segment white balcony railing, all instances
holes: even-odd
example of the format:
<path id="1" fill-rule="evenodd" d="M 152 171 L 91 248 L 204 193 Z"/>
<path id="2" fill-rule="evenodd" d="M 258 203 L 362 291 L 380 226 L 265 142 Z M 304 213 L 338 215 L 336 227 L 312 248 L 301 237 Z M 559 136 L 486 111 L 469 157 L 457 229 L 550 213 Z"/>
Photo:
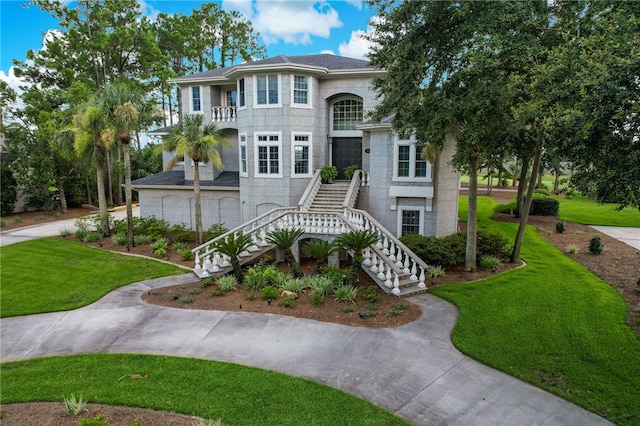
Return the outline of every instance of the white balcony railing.
<path id="1" fill-rule="evenodd" d="M 212 107 L 212 122 L 233 122 L 237 121 L 237 107 L 220 106 Z"/>

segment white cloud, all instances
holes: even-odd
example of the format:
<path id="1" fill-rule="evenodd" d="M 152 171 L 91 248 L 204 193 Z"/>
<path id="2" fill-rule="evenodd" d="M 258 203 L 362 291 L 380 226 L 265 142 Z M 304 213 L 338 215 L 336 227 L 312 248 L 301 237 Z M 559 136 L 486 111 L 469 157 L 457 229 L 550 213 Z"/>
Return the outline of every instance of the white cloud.
<path id="1" fill-rule="evenodd" d="M 346 0 L 347 3 L 355 7 L 359 10 L 362 10 L 363 6 L 363 1 L 361 0 Z"/>
<path id="2" fill-rule="evenodd" d="M 153 22 L 157 21 L 157 17 L 160 12 L 151 5 L 144 0 L 138 0 L 138 5 L 139 3 L 141 13 L 148 18 Z"/>
<path id="3" fill-rule="evenodd" d="M 254 29 L 262 35 L 265 44 L 269 45 L 281 41 L 291 44 L 311 44 L 311 37 L 329 38 L 332 29 L 341 27 L 343 24 L 337 11 L 326 1 L 306 0 L 223 0 L 223 8 L 227 10 L 237 10 L 253 22 Z"/>
<path id="4" fill-rule="evenodd" d="M 24 104 L 20 97 L 23 92 L 23 90 L 19 87 L 27 84 L 24 78 L 15 76 L 14 67 L 11 67 L 6 75 L 3 70 L 0 70 L 0 80 L 5 81 L 16 93 L 17 97 L 15 106 L 19 109 L 23 109 Z"/>

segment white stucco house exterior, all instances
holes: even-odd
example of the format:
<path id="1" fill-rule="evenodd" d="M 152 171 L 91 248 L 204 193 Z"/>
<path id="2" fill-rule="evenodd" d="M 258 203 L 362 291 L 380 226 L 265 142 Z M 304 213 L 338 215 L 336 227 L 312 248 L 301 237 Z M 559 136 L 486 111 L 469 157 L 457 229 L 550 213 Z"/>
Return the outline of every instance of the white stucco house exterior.
<path id="1" fill-rule="evenodd" d="M 449 164 L 455 146 L 450 140 L 441 154 L 438 170 L 422 158 L 413 140 L 402 140 L 392 131 L 391 118 L 379 123 L 368 122 L 365 115 L 376 106 L 377 95 L 372 88 L 372 78 L 384 72 L 370 67 L 366 61 L 326 54 L 301 56 L 280 56 L 180 77 L 173 80 L 181 89 L 182 114 L 203 114 L 206 122 L 214 122 L 233 147 L 220 149 L 225 171 L 220 172 L 210 164 L 200 165 L 202 207 L 204 229 L 218 222 L 231 229 L 277 208 L 298 206 L 314 177 L 314 172 L 324 165 L 335 165 L 341 172 L 346 166 L 357 164 L 362 170 L 355 208 L 368 212 L 381 225 L 397 237 L 409 233 L 442 236 L 457 232 L 458 174 Z M 141 215 L 164 219 L 173 224 L 184 223 L 194 229 L 193 166 L 188 160 L 169 171 L 134 181 L 133 186 L 139 195 Z M 166 153 L 165 164 L 172 155 Z"/>

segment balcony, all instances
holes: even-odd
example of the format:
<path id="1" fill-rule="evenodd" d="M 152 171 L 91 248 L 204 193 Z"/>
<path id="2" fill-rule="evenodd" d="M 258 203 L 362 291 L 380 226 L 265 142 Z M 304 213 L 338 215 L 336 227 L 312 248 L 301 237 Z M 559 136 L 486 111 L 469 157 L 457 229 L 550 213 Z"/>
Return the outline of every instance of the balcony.
<path id="1" fill-rule="evenodd" d="M 212 109 L 212 122 L 216 123 L 220 123 L 237 122 L 237 107 L 233 106 L 232 107 L 226 106 L 213 106 Z"/>

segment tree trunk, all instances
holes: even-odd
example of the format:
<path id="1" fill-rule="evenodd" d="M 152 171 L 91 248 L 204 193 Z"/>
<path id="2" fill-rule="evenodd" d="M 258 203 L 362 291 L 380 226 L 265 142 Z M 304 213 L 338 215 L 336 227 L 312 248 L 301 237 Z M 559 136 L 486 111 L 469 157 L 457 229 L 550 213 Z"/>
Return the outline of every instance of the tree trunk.
<path id="1" fill-rule="evenodd" d="M 122 146 L 124 158 L 125 174 L 125 195 L 126 205 L 127 227 L 128 247 L 134 247 L 133 213 L 132 212 L 132 196 L 131 173 L 131 168 L 130 147 L 129 143 L 123 143 Z"/>
<path id="2" fill-rule="evenodd" d="M 231 259 L 232 269 L 237 280 L 238 284 L 243 284 L 244 280 L 244 278 L 243 271 L 237 256 Z"/>
<path id="3" fill-rule="evenodd" d="M 60 199 L 60 207 L 62 211 L 66 213 L 68 209 L 67 200 L 66 198 L 64 185 L 64 181 L 60 179 L 60 180 L 57 181 L 57 185 L 59 193 Z"/>
<path id="4" fill-rule="evenodd" d="M 559 176 L 560 174 L 558 169 L 556 167 L 555 171 L 554 186 L 553 192 L 554 190 L 554 194 L 558 195 L 559 193 Z"/>
<path id="5" fill-rule="evenodd" d="M 106 237 L 110 235 L 109 225 L 109 221 L 107 207 L 107 201 L 105 192 L 104 177 L 104 166 L 98 165 L 96 168 L 96 179 L 98 195 L 99 208 L 101 225 L 101 229 L 102 235 Z"/>
<path id="6" fill-rule="evenodd" d="M 114 205 L 113 198 L 113 192 L 112 177 L 113 165 L 111 153 L 107 151 L 106 155 L 107 163 L 107 179 L 109 198 L 109 205 L 113 206 Z"/>
<path id="7" fill-rule="evenodd" d="M 92 205 L 91 189 L 88 177 L 85 180 L 86 196 L 86 200 L 88 205 Z"/>
<path id="8" fill-rule="evenodd" d="M 123 194 L 122 188 L 123 184 L 122 180 L 123 176 L 122 175 L 120 166 L 121 156 L 120 147 L 117 151 L 117 159 L 116 166 L 117 164 L 116 173 L 116 183 L 117 181 L 116 190 L 116 201 L 117 205 L 123 205 L 122 192 Z"/>
<path id="9" fill-rule="evenodd" d="M 195 208 L 196 235 L 196 240 L 198 245 L 203 244 L 203 232 L 201 203 L 200 186 L 199 173 L 199 169 L 198 160 L 194 160 L 194 186 Z"/>
<path id="10" fill-rule="evenodd" d="M 296 278 L 300 278 L 304 277 L 304 275 L 301 270 L 299 264 L 295 258 L 291 250 L 292 249 L 289 249 L 285 250 L 285 256 L 289 267 L 295 279 Z"/>
<path id="11" fill-rule="evenodd" d="M 477 197 L 478 165 L 477 158 L 474 156 L 470 161 L 470 176 L 468 202 L 467 231 L 465 255 L 465 263 L 464 272 L 475 272 L 476 268 L 477 246 Z"/>
<path id="12" fill-rule="evenodd" d="M 501 165 L 498 170 L 498 181 L 497 186 L 498 188 L 502 188 L 504 186 L 503 183 L 503 174 L 504 170 L 502 166 L 503 165 Z"/>
<path id="13" fill-rule="evenodd" d="M 519 260 L 519 255 L 530 210 L 538 174 L 540 168 L 543 144 L 544 139 L 541 131 L 538 131 L 538 139 L 535 150 L 535 155 L 525 202 L 522 209 L 519 226 L 514 244 L 514 247 L 510 258 L 510 262 L 514 263 Z"/>
<path id="14" fill-rule="evenodd" d="M 521 217 L 523 201 L 524 192 L 526 187 L 526 178 L 530 160 L 530 156 L 522 156 L 522 166 L 519 179 L 518 186 L 518 190 L 516 199 L 517 201 L 515 214 L 514 214 L 516 218 Z"/>

